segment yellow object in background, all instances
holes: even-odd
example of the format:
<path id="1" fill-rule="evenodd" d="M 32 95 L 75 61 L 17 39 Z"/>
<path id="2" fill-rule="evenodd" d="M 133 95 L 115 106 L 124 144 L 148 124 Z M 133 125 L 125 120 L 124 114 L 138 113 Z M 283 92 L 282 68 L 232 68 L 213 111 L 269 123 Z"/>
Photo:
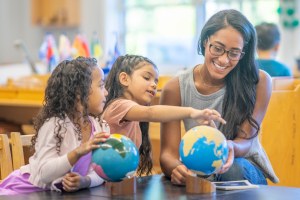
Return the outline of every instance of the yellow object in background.
<path id="1" fill-rule="evenodd" d="M 5 101 L 10 100 L 17 100 L 32 101 L 36 101 L 40 104 L 43 100 L 44 96 L 44 91 L 46 87 L 50 74 L 47 74 L 43 75 L 32 75 L 23 77 L 15 80 L 11 79 L 8 79 L 6 84 L 2 86 L 0 86 L 0 104 L 4 99 Z M 160 91 L 162 90 L 164 86 L 173 76 L 160 76 L 159 79 L 157 86 L 157 90 Z"/>
<path id="2" fill-rule="evenodd" d="M 173 78 L 173 76 L 169 76 L 165 75 L 163 76 L 159 76 L 157 87 L 157 90 L 160 91 L 162 90 L 164 86 L 169 80 Z"/>
<path id="3" fill-rule="evenodd" d="M 48 74 L 44 75 L 34 75 L 23 77 L 19 79 L 14 80 L 10 79 L 8 79 L 6 85 L 0 86 L 0 103 L 4 101 L 5 102 L 10 103 L 6 101 L 12 100 L 33 101 L 37 101 L 35 102 L 40 103 L 43 101 L 44 97 L 44 91 L 46 87 L 48 79 L 50 75 L 51 74 Z"/>

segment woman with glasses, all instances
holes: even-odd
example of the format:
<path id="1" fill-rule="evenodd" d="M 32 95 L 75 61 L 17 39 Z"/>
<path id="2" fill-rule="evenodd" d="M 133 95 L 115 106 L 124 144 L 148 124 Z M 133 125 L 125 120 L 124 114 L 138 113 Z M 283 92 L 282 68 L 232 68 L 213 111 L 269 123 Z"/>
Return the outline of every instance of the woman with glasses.
<path id="1" fill-rule="evenodd" d="M 259 71 L 255 62 L 256 34 L 255 30 L 251 23 L 239 11 L 233 10 L 223 10 L 212 16 L 203 27 L 198 44 L 198 53 L 204 55 L 204 63 L 197 65 L 193 68 L 169 81 L 164 88 L 161 97 L 160 103 L 165 105 L 184 106 L 188 106 L 200 109 L 208 108 L 217 110 L 227 122 L 226 124 L 211 123 L 211 125 L 217 127 L 226 137 L 229 150 L 228 160 L 222 168 L 217 174 L 211 175 L 208 179 L 215 181 L 227 181 L 248 179 L 252 184 L 267 184 L 266 177 L 275 182 L 279 182 L 273 170 L 268 158 L 261 145 L 258 137 L 260 126 L 266 112 L 271 93 L 271 78 L 263 71 Z M 194 174 L 189 170 L 179 161 L 179 144 L 181 139 L 180 126 L 180 120 L 161 124 L 161 153 L 160 157 L 161 167 L 166 176 L 171 178 L 172 183 L 180 185 L 184 185 L 186 176 Z M 193 120 L 188 119 L 184 121 L 185 130 L 188 130 L 197 125 Z"/>

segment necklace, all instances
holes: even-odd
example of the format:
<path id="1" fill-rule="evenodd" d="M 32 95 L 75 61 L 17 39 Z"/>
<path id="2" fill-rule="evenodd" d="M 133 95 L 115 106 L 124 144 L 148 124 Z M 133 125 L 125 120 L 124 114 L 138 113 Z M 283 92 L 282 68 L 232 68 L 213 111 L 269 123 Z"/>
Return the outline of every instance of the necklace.
<path id="1" fill-rule="evenodd" d="M 213 85 L 206 82 L 205 81 L 204 77 L 202 75 L 201 71 L 202 67 L 199 66 L 199 70 L 200 82 L 207 87 L 214 88 L 220 88 L 224 86 L 224 83 L 219 84 L 217 85 Z"/>

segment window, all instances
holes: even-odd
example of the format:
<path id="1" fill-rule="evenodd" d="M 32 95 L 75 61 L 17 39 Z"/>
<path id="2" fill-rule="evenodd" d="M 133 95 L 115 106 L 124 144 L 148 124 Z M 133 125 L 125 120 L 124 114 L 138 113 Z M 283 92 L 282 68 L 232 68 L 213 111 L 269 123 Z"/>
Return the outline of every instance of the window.
<path id="1" fill-rule="evenodd" d="M 244 13 L 247 18 L 255 25 L 263 21 L 274 22 L 278 22 L 277 10 L 279 6 L 279 1 L 271 0 L 142 0 L 127 0 L 125 6 L 126 6 L 125 29 L 125 49 L 127 54 L 134 54 L 143 55 L 154 61 L 157 65 L 161 74 L 166 74 L 173 75 L 186 68 L 192 67 L 203 60 L 203 57 L 197 54 L 197 43 L 202 27 L 206 20 L 219 10 L 231 8 L 239 10 Z"/>
<path id="2" fill-rule="evenodd" d="M 215 13 L 220 10 L 227 9 L 235 9 L 241 11 L 248 19 L 253 25 L 256 25 L 264 21 L 271 22 L 275 22 L 275 23 L 279 21 L 279 15 L 277 14 L 277 10 L 279 7 L 279 0 L 206 0 L 205 7 L 206 5 L 206 17 L 207 19 Z"/>

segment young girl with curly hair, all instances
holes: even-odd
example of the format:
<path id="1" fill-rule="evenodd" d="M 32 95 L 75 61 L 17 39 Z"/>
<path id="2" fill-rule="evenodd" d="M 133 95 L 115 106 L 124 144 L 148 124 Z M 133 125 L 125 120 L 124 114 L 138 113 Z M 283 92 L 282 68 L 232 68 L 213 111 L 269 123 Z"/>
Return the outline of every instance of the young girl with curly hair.
<path id="1" fill-rule="evenodd" d="M 45 92 L 45 97 L 42 109 L 34 121 L 34 126 L 37 133 L 33 138 L 32 142 L 34 147 L 35 153 L 29 160 L 29 164 L 21 167 L 20 169 L 13 172 L 4 180 L 0 184 L 0 193 L 8 195 L 41 191 L 48 190 L 52 190 L 72 192 L 84 188 L 93 187 L 102 184 L 103 180 L 97 175 L 91 166 L 91 151 L 99 147 L 98 142 L 104 142 L 109 135 L 109 130 L 103 124 L 98 116 L 102 113 L 108 91 L 104 88 L 103 71 L 98 67 L 95 59 L 79 57 L 73 60 L 61 62 L 55 69 L 49 79 Z"/>

